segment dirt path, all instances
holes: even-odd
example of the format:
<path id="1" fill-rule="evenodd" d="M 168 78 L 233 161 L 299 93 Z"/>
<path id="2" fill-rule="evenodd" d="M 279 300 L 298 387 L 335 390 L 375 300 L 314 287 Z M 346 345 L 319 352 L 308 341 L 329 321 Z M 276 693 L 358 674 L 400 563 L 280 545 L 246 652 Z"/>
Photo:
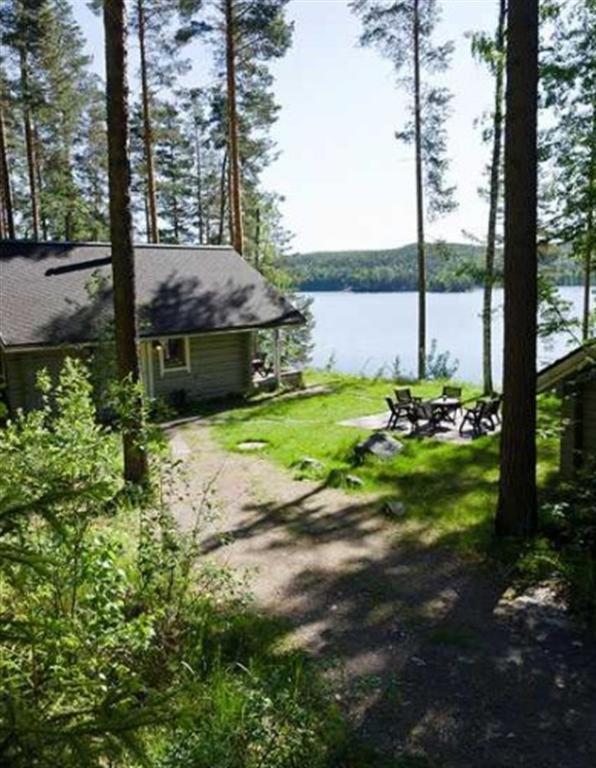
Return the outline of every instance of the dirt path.
<path id="1" fill-rule="evenodd" d="M 214 492 L 222 515 L 204 539 L 205 552 L 236 567 L 250 569 L 255 596 L 262 609 L 290 620 L 296 641 L 324 663 L 337 694 L 360 736 L 389 755 L 422 754 L 440 768 L 594 768 L 596 764 L 596 649 L 592 640 L 573 628 L 561 609 L 541 592 L 514 600 L 503 577 L 461 560 L 445 549 L 413 547 L 400 541 L 399 528 L 381 515 L 374 498 L 348 494 L 300 480 L 254 455 L 227 454 L 216 444 L 207 427 L 195 423 L 175 431 L 177 450 L 190 468 L 197 495 L 205 481 L 216 477 Z M 189 522 L 181 509 L 180 522 Z"/>

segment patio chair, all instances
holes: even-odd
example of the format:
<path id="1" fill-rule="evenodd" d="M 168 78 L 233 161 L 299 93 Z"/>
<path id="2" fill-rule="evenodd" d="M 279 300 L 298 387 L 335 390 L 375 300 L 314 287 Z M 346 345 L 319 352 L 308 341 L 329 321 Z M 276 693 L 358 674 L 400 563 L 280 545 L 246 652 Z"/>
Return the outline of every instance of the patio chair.
<path id="1" fill-rule="evenodd" d="M 385 397 L 385 399 L 389 409 L 389 418 L 385 429 L 395 429 L 401 417 L 400 411 L 399 409 L 390 397 Z"/>
<path id="2" fill-rule="evenodd" d="M 485 401 L 486 404 L 485 413 L 482 419 L 493 432 L 501 421 L 500 412 L 502 401 L 502 395 L 493 395 L 491 398 Z"/>
<path id="3" fill-rule="evenodd" d="M 443 386 L 442 393 L 441 397 L 447 398 L 461 400 L 462 392 L 462 388 L 455 386 L 447 385 Z"/>
<path id="4" fill-rule="evenodd" d="M 258 357 L 252 360 L 252 365 L 253 375 L 258 375 L 263 378 L 267 378 L 273 371 L 273 365 L 268 363 L 265 357 Z"/>
<path id="5" fill-rule="evenodd" d="M 439 404 L 442 401 L 449 401 L 448 406 L 443 409 L 442 414 L 442 418 L 449 421 L 455 425 L 457 415 L 462 409 L 461 401 L 462 391 L 461 387 L 447 385 L 442 388 L 442 393 L 434 400 L 435 404 Z"/>
<path id="6" fill-rule="evenodd" d="M 487 409 L 490 402 L 483 400 L 478 400 L 472 408 L 466 408 L 459 428 L 460 434 L 463 434 L 464 426 L 469 423 L 472 427 L 472 431 L 475 436 L 482 434 L 483 423 L 487 417 Z"/>
<path id="7" fill-rule="evenodd" d="M 434 408 L 430 402 L 418 400 L 412 403 L 408 410 L 407 417 L 411 424 L 411 434 L 421 431 L 423 427 L 429 432 L 434 432 L 439 425 L 441 420 L 441 411 Z"/>
<path id="8" fill-rule="evenodd" d="M 421 402 L 421 398 L 412 395 L 410 388 L 396 388 L 394 391 L 396 397 L 397 405 L 402 407 L 411 405 L 415 402 Z"/>

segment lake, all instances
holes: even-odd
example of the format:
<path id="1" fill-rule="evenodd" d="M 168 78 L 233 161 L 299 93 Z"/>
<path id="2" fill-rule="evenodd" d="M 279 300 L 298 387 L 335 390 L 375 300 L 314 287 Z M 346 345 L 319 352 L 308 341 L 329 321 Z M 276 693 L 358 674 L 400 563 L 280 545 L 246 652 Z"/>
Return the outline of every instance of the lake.
<path id="1" fill-rule="evenodd" d="M 387 374 L 391 373 L 395 357 L 399 356 L 402 373 L 413 373 L 417 366 L 417 292 L 378 293 L 316 292 L 303 294 L 315 299 L 312 306 L 315 319 L 313 365 L 319 368 L 324 367 L 333 354 L 335 369 L 344 372 L 374 376 L 383 365 Z M 427 337 L 429 350 L 431 339 L 436 339 L 438 352 L 449 351 L 459 362 L 456 378 L 479 384 L 482 378 L 482 289 L 467 292 L 455 293 L 428 293 L 427 298 Z M 503 328 L 502 317 L 503 289 L 494 289 L 493 354 L 493 375 L 496 382 L 500 382 L 502 373 L 502 350 Z M 567 333 L 539 345 L 538 360 L 539 368 L 570 350 L 570 339 Z M 561 296 L 572 303 L 576 317 L 581 315 L 582 290 L 580 286 L 560 287 Z"/>

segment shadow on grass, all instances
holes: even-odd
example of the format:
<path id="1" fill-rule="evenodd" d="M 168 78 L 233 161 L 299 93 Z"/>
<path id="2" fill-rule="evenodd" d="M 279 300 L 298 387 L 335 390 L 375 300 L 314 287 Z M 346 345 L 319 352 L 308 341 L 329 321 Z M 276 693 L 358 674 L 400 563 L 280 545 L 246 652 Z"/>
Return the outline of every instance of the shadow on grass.
<path id="1" fill-rule="evenodd" d="M 349 768 L 431 766 L 540 766 L 544 768 L 592 768 L 596 760 L 596 653 L 591 640 L 567 624 L 533 611 L 515 612 L 506 596 L 513 582 L 517 548 L 509 549 L 507 562 L 495 559 L 478 562 L 457 555 L 463 539 L 493 554 L 492 513 L 496 492 L 497 443 L 487 440 L 464 446 L 424 445 L 424 456 L 405 456 L 399 474 L 393 466 L 376 463 L 370 467 L 391 491 L 374 501 L 351 494 L 338 506 L 338 495 L 321 483 L 283 502 L 246 503 L 246 518 L 223 535 L 237 541 L 250 540 L 250 551 L 260 551 L 266 567 L 287 572 L 285 578 L 276 577 L 276 614 L 292 625 L 314 657 L 323 662 L 343 707 L 355 726 L 355 740 L 330 764 Z M 407 509 L 404 524 L 390 525 L 380 511 L 384 499 L 399 497 Z M 459 499 L 465 506 L 458 526 L 441 529 L 441 513 L 446 505 L 455 516 Z M 205 542 L 209 553 L 222 546 L 218 536 Z M 303 565 L 298 552 L 307 552 L 309 565 Z M 432 538 L 432 546 L 420 542 Z"/>

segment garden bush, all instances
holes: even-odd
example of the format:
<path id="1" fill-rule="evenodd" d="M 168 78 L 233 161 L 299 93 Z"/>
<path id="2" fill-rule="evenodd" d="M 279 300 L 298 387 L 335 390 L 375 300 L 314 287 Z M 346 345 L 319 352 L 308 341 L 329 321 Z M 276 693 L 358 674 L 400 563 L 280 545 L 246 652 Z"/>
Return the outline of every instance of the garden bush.
<path id="1" fill-rule="evenodd" d="M 45 374 L 40 375 L 41 408 L 10 420 L 0 434 L 0 764 L 20 768 L 86 766 L 232 767 L 322 765 L 333 756 L 343 737 L 341 723 L 316 674 L 299 654 L 281 650 L 283 627 L 252 614 L 245 591 L 233 574 L 199 559 L 199 536 L 203 520 L 211 514 L 208 489 L 200 499 L 185 498 L 195 513 L 195 523 L 187 533 L 180 533 L 171 512 L 172 499 L 186 495 L 178 467 L 150 442 L 152 490 L 142 496 L 122 484 L 119 434 L 97 424 L 89 374 L 82 363 L 68 360 L 54 389 Z"/>

